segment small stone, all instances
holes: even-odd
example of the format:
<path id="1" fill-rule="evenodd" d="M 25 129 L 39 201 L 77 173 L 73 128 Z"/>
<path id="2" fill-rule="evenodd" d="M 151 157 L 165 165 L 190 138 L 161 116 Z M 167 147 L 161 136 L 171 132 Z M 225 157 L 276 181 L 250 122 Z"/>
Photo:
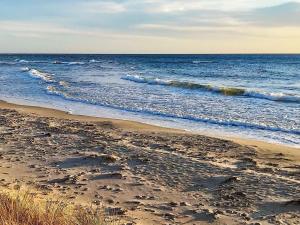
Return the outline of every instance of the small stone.
<path id="1" fill-rule="evenodd" d="M 144 211 L 155 213 L 155 210 L 153 209 L 145 208 Z"/>
<path id="2" fill-rule="evenodd" d="M 101 205 L 101 201 L 99 200 L 94 200 L 93 203 L 98 206 Z"/>
<path id="3" fill-rule="evenodd" d="M 107 201 L 106 199 L 107 203 L 112 204 L 114 203 L 114 200 L 112 199 L 107 199 Z"/>
<path id="4" fill-rule="evenodd" d="M 178 205 L 179 204 L 175 202 L 171 202 L 168 204 L 172 207 L 177 207 Z"/>
<path id="5" fill-rule="evenodd" d="M 174 214 L 170 213 L 165 213 L 164 216 L 165 217 L 170 220 L 174 220 L 176 217 Z"/>
<path id="6" fill-rule="evenodd" d="M 161 192 L 163 190 L 160 188 L 154 188 L 153 190 L 157 192 Z"/>
<path id="7" fill-rule="evenodd" d="M 29 164 L 29 168 L 38 168 L 38 166 L 36 165 L 32 165 L 34 164 L 30 165 Z"/>
<path id="8" fill-rule="evenodd" d="M 186 202 L 180 202 L 180 206 L 189 206 L 191 205 Z"/>
<path id="9" fill-rule="evenodd" d="M 108 208 L 106 209 L 109 215 L 125 215 L 126 211 L 125 209 L 118 207 L 116 208 Z"/>

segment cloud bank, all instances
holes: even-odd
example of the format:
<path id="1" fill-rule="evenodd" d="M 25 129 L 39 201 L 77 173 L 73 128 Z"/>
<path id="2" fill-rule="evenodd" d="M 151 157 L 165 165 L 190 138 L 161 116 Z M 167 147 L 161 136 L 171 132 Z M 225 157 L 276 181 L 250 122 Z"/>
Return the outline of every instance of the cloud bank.
<path id="1" fill-rule="evenodd" d="M 300 1 L 268 0 L 237 0 L 233 1 L 219 0 L 108 0 L 54 0 L 50 1 L 30 0 L 26 1 L 4 0 L 0 2 L 0 41 L 5 44 L 0 46 L 0 52 L 29 52 L 84 52 L 127 53 L 183 53 L 250 52 L 300 52 Z"/>

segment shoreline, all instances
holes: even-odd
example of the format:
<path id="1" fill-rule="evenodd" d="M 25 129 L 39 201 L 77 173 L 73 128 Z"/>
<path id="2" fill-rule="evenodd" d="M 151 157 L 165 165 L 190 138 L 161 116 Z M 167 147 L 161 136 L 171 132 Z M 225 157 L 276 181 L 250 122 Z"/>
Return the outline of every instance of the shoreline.
<path id="1" fill-rule="evenodd" d="M 109 212 L 117 212 L 117 216 L 127 224 L 146 225 L 185 224 L 189 225 L 196 224 L 211 225 L 224 224 L 236 225 L 245 224 L 278 224 L 283 220 L 291 224 L 300 223 L 300 216 L 296 213 L 299 208 L 300 178 L 300 151 L 294 148 L 266 143 L 239 139 L 229 140 L 178 130 L 149 125 L 137 122 L 76 115 L 71 115 L 62 111 L 38 107 L 18 105 L 0 101 L 0 190 L 13 190 L 19 187 L 28 187 L 31 192 L 36 194 L 37 189 L 45 199 L 52 196 L 68 200 L 71 205 L 100 206 Z"/>
<path id="2" fill-rule="evenodd" d="M 239 144 L 247 146 L 253 147 L 259 152 L 264 154 L 275 153 L 285 153 L 294 161 L 300 162 L 300 148 L 281 144 L 251 139 L 229 136 L 216 135 L 206 134 L 199 132 L 195 132 L 172 128 L 163 127 L 130 120 L 126 120 L 110 118 L 106 118 L 91 116 L 72 114 L 61 110 L 43 107 L 26 105 L 10 103 L 6 101 L 0 100 L 0 109 L 12 109 L 31 114 L 33 113 L 45 117 L 53 117 L 59 119 L 72 119 L 80 121 L 93 122 L 98 122 L 109 121 L 113 123 L 117 126 L 123 129 L 130 131 L 157 132 L 165 132 L 175 134 L 182 134 L 201 135 L 205 136 L 219 139 L 232 141 Z"/>

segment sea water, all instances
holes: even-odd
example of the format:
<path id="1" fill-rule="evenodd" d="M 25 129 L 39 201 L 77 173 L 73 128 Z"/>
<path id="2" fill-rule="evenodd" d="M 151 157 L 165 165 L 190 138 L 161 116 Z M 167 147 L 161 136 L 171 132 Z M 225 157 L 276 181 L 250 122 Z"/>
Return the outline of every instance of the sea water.
<path id="1" fill-rule="evenodd" d="M 262 140 L 300 147 L 300 55 L 45 55 L 22 55 L 12 54 L 10 55 L 0 55 L 0 99 L 16 103 L 41 106 L 59 109 L 76 114 L 134 120 L 167 127 L 178 128 L 211 135 L 234 136 Z"/>

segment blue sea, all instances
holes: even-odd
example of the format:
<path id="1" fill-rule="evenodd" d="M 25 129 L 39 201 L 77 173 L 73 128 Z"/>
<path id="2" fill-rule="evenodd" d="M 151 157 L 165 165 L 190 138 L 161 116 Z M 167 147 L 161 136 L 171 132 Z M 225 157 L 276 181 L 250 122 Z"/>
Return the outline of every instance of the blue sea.
<path id="1" fill-rule="evenodd" d="M 11 54 L 9 55 L 0 55 L 0 99 L 15 103 L 41 106 L 63 110 L 75 114 L 134 120 L 166 127 L 178 128 L 209 135 L 218 135 L 240 137 L 278 143 L 300 147 L 300 55 L 61 55 L 23 55 Z"/>

